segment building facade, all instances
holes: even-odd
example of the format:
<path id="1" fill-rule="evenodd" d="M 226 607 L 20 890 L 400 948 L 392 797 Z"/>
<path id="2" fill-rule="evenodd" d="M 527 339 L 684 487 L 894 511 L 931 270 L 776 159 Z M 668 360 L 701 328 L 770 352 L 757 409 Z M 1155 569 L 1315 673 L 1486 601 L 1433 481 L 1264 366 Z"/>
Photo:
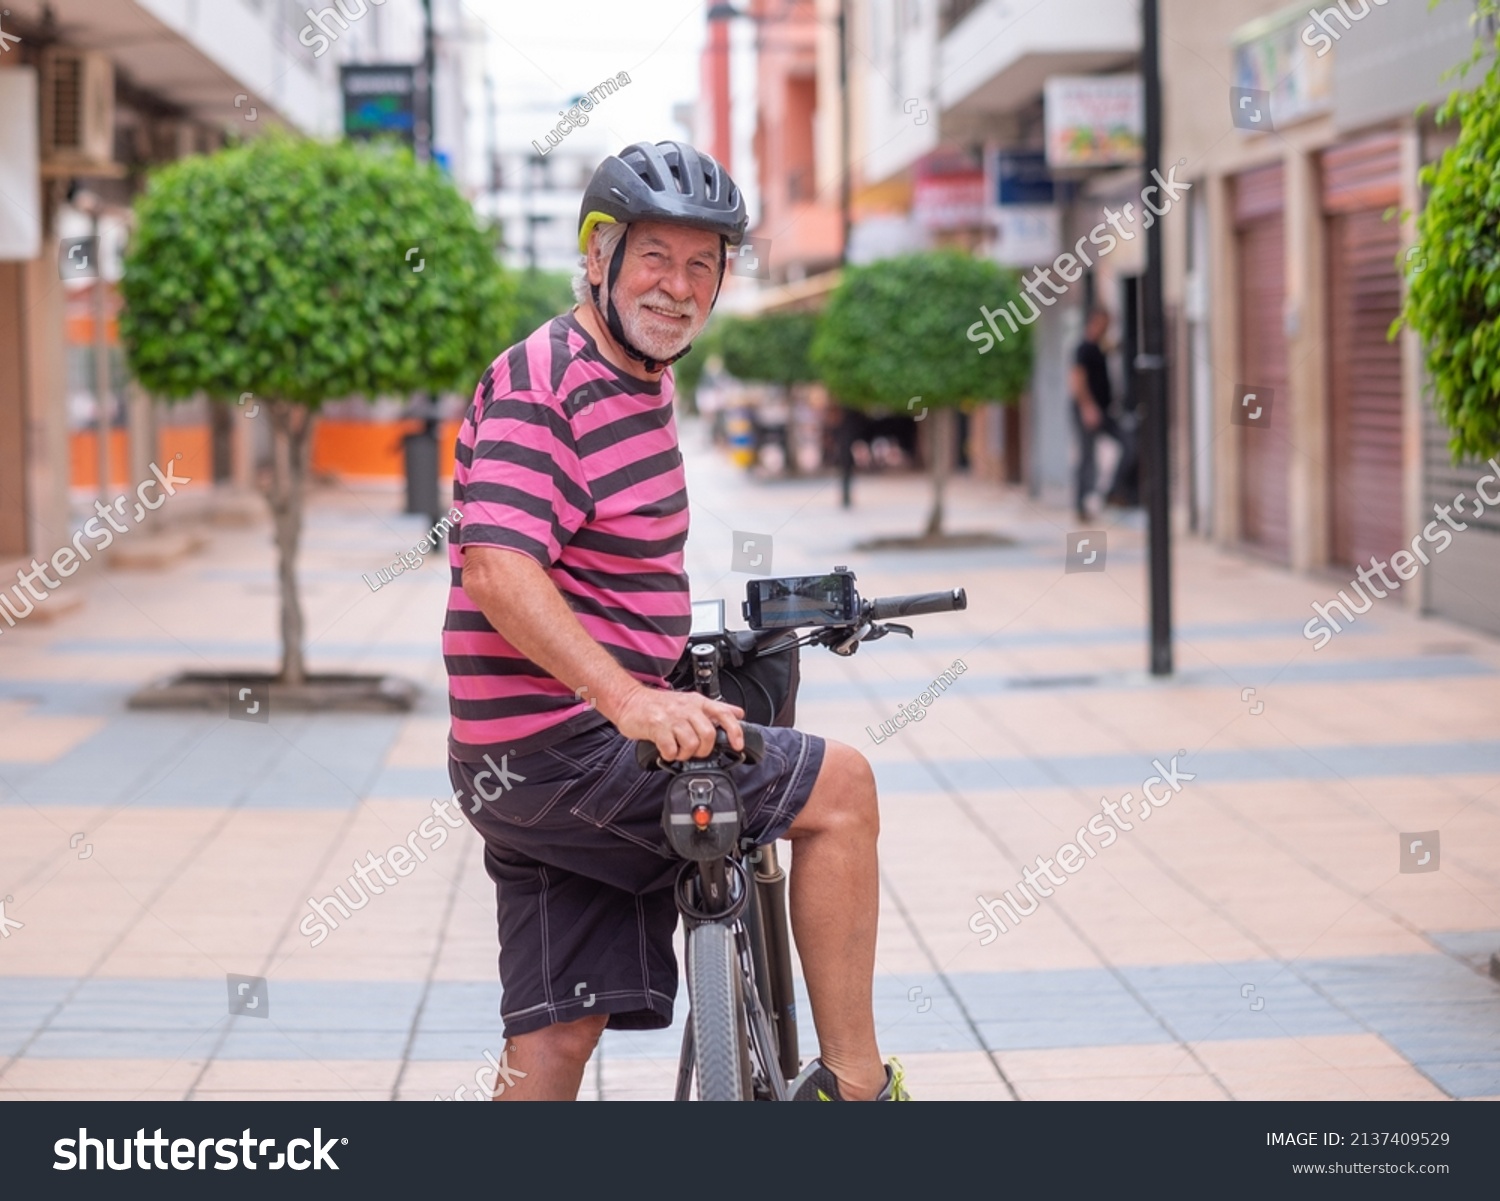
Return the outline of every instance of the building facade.
<path id="1" fill-rule="evenodd" d="M 7 116 L 0 140 L 0 468 L 0 560 L 40 553 L 68 539 L 71 492 L 105 491 L 139 480 L 153 457 L 183 453 L 186 474 L 200 481 L 247 480 L 264 424 L 237 422 L 227 408 L 198 401 L 159 406 L 127 385 L 116 334 L 117 285 L 130 205 L 152 167 L 281 125 L 313 136 L 337 136 L 344 123 L 339 69 L 344 63 L 415 63 L 422 50 L 421 0 L 340 0 L 310 7 L 287 0 L 227 0 L 211 5 L 184 5 L 163 0 L 14 0 L 0 19 L 0 108 Z M 473 71 L 458 0 L 436 0 L 435 155 L 471 193 L 478 161 L 466 135 Z M 75 240 L 95 238 L 91 264 Z M 102 372 L 94 365 L 102 341 L 106 363 Z"/>
<path id="2" fill-rule="evenodd" d="M 1426 390 L 1420 345 L 1413 333 L 1387 336 L 1404 300 L 1404 270 L 1415 269 L 1413 216 L 1422 203 L 1418 169 L 1439 156 L 1454 134 L 1434 124 L 1433 108 L 1458 83 L 1444 74 L 1467 56 L 1473 44 L 1470 6 L 1410 0 L 1306 7 L 1228 0 L 1212 5 L 1163 0 L 1164 160 L 1180 160 L 1197 185 L 1189 220 L 1167 226 L 1167 297 L 1174 321 L 1174 396 L 1187 424 L 1186 469 L 1204 528 L 1218 541 L 1290 567 L 1348 582 L 1359 567 L 1419 542 L 1438 505 L 1473 487 L 1478 465 L 1452 466 Z M 1487 516 L 1463 531 L 1391 603 L 1404 602 L 1490 629 L 1500 629 L 1500 610 L 1492 599 L 1500 579 L 1500 524 Z"/>

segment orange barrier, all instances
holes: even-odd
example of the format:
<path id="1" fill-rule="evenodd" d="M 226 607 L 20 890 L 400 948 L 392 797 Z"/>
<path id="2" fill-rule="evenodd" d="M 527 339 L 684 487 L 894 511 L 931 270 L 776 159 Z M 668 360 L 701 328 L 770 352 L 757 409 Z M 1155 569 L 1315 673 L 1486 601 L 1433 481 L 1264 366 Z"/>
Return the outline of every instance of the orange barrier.
<path id="1" fill-rule="evenodd" d="M 159 464 L 179 453 L 183 456 L 174 466 L 174 474 L 192 480 L 188 487 L 211 483 L 212 475 L 211 432 L 206 425 L 162 426 L 158 432 L 158 454 L 149 458 Z M 93 430 L 79 430 L 70 434 L 70 480 L 73 487 L 81 489 L 98 489 L 97 433 Z M 113 486 L 122 491 L 143 481 L 128 479 L 129 462 L 127 430 L 117 428 L 110 431 L 110 473 Z"/>
<path id="2" fill-rule="evenodd" d="M 399 480 L 405 478 L 401 437 L 422 427 L 417 420 L 378 422 L 319 419 L 313 430 L 312 467 L 317 473 L 350 478 Z M 174 469 L 178 475 L 190 477 L 194 484 L 212 482 L 212 434 L 208 424 L 160 426 L 158 432 L 158 454 L 169 458 L 179 453 L 183 456 Z M 97 438 L 95 430 L 85 429 L 70 434 L 70 470 L 72 487 L 87 489 L 97 488 Z M 128 437 L 125 429 L 112 429 L 110 441 L 111 474 L 114 485 L 120 490 L 139 482 L 128 480 Z M 439 474 L 451 479 L 459 420 L 441 422 L 439 433 Z"/>
<path id="3" fill-rule="evenodd" d="M 404 479 L 402 439 L 408 433 L 418 432 L 422 427 L 419 421 L 368 422 L 320 418 L 314 430 L 312 457 L 312 469 L 318 473 L 344 477 L 374 479 Z M 454 447 L 460 422 L 455 420 L 442 422 L 439 429 L 439 474 L 451 478 L 454 462 Z"/>
<path id="4" fill-rule="evenodd" d="M 72 486 L 79 488 L 98 488 L 98 439 L 96 430 L 81 430 L 70 434 L 70 475 Z M 111 429 L 109 443 L 111 480 L 113 485 L 122 490 L 128 486 L 128 448 L 126 431 L 122 429 Z"/>
<path id="5" fill-rule="evenodd" d="M 159 465 L 179 453 L 183 456 L 174 466 L 175 474 L 192 479 L 191 487 L 201 484 L 210 485 L 213 477 L 212 436 L 210 427 L 206 425 L 179 425 L 158 427 L 158 446 L 161 457 L 155 460 Z"/>

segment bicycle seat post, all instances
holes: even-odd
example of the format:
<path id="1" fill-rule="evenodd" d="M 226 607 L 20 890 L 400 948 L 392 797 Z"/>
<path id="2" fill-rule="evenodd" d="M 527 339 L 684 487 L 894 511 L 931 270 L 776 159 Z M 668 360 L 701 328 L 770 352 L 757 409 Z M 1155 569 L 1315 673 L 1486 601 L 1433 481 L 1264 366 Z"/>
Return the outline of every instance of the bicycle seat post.
<path id="1" fill-rule="evenodd" d="M 720 657 L 718 648 L 711 643 L 700 643 L 693 646 L 691 651 L 693 668 L 694 687 L 701 695 L 713 700 L 721 700 L 719 668 Z"/>

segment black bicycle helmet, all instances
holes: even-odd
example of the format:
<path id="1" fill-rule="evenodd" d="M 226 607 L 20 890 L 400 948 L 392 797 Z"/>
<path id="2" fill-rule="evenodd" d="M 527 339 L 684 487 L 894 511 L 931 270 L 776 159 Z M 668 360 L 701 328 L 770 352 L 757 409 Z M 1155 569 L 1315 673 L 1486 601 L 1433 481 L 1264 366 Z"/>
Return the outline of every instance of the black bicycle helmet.
<path id="1" fill-rule="evenodd" d="M 599 223 L 657 221 L 706 230 L 720 235 L 720 287 L 727 261 L 727 246 L 741 244 L 749 220 L 741 191 L 713 157 L 681 142 L 666 141 L 654 144 L 641 141 L 604 160 L 595 171 L 585 191 L 580 210 L 579 251 L 586 254 L 590 234 Z M 612 336 L 627 354 L 655 373 L 689 352 L 691 344 L 666 361 L 655 360 L 638 349 L 628 339 L 612 302 L 605 320 Z M 621 240 L 610 263 L 607 281 L 611 297 L 623 263 L 625 240 Z M 597 286 L 590 285 L 595 306 L 604 312 Z"/>
<path id="2" fill-rule="evenodd" d="M 667 141 L 654 144 L 643 142 L 633 144 L 616 156 L 607 157 L 595 171 L 585 191 L 580 210 L 579 251 L 586 254 L 589 235 L 598 222 L 662 221 L 718 232 L 729 244 L 738 245 L 744 236 L 748 218 L 743 196 L 733 181 L 713 157 L 681 142 Z"/>

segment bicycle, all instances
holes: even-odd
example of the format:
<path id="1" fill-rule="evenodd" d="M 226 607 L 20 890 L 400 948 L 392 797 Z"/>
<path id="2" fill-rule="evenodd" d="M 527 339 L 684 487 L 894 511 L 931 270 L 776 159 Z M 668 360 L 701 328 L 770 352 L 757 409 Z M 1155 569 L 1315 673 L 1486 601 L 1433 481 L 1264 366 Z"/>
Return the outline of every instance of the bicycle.
<path id="1" fill-rule="evenodd" d="M 723 731 L 717 731 L 715 750 L 707 757 L 663 763 L 653 742 L 637 742 L 636 761 L 643 769 L 672 771 L 661 822 L 670 846 L 684 861 L 675 885 L 675 899 L 686 928 L 686 980 L 689 1006 L 674 1099 L 687 1101 L 695 1078 L 699 1100 L 788 1100 L 787 1085 L 800 1069 L 785 878 L 773 843 L 759 847 L 741 836 L 745 817 L 731 771 L 737 764 L 758 762 L 765 749 L 758 729 L 744 725 L 745 751 L 733 752 Z M 712 699 L 721 699 L 725 663 L 748 663 L 819 644 L 842 656 L 854 655 L 860 644 L 900 632 L 913 638 L 913 629 L 889 619 L 966 609 L 964 589 L 863 601 L 853 588 L 854 574 L 839 566 L 828 576 L 754 580 L 748 586 L 744 613 L 752 629 L 732 632 L 724 627 L 722 600 L 695 604 L 694 631 L 673 679 Z M 796 674 L 789 672 L 789 700 L 795 700 Z M 697 621 L 704 606 L 712 607 L 707 621 Z M 771 712 L 791 710 L 772 701 Z"/>

